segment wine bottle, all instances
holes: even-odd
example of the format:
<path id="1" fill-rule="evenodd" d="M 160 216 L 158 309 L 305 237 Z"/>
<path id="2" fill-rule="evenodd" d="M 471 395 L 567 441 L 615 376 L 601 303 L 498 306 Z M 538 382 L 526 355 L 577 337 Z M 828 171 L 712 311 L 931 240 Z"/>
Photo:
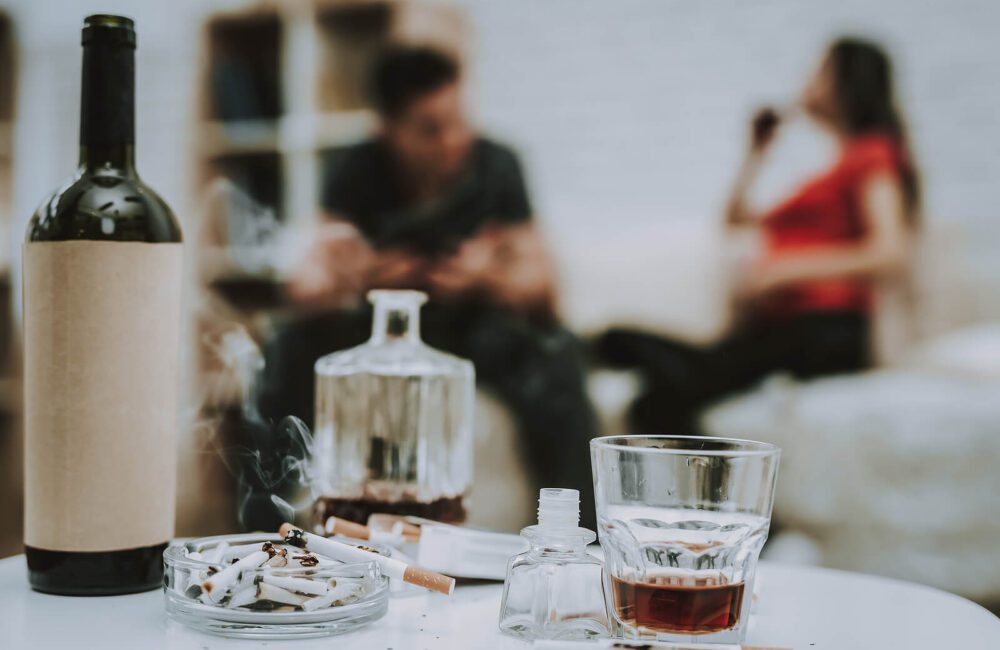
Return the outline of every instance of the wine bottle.
<path id="1" fill-rule="evenodd" d="M 173 532 L 176 458 L 175 443 L 178 362 L 180 337 L 181 231 L 168 205 L 139 179 L 134 163 L 134 54 L 136 39 L 132 20 L 120 16 L 96 15 L 86 18 L 82 33 L 83 46 L 79 168 L 71 180 L 44 202 L 29 223 L 23 251 L 24 299 L 25 549 L 31 586 L 38 591 L 70 595 L 122 594 L 152 589 L 162 584 L 162 553 Z"/>

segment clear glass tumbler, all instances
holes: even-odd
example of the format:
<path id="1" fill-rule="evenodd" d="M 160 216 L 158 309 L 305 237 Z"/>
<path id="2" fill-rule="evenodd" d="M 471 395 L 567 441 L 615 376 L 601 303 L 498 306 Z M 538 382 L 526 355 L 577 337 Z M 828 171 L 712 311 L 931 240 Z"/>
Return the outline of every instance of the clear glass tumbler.
<path id="1" fill-rule="evenodd" d="M 591 449 L 600 540 L 605 553 L 604 580 L 610 618 L 617 634 L 625 638 L 683 643 L 742 643 L 745 635 L 757 561 L 769 528 L 780 449 L 770 444 L 741 440 L 702 437 L 653 435 L 605 437 L 592 440 Z"/>

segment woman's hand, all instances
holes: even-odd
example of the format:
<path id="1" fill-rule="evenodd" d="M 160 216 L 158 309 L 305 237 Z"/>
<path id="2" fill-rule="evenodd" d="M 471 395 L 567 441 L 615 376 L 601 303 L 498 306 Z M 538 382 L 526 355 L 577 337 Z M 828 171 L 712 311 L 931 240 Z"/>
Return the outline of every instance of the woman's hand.
<path id="1" fill-rule="evenodd" d="M 757 220 L 747 205 L 747 192 L 755 180 L 761 166 L 763 154 L 774 139 L 780 120 L 779 114 L 773 108 L 767 107 L 759 110 L 753 117 L 751 121 L 750 140 L 748 153 L 738 173 L 728 200 L 725 213 L 727 227 L 739 227 L 755 225 Z"/>
<path id="2" fill-rule="evenodd" d="M 794 263 L 788 265 L 778 262 L 763 262 L 752 266 L 746 273 L 742 275 L 735 291 L 735 300 L 738 304 L 745 305 L 753 304 L 772 292 L 787 285 L 795 280 Z"/>

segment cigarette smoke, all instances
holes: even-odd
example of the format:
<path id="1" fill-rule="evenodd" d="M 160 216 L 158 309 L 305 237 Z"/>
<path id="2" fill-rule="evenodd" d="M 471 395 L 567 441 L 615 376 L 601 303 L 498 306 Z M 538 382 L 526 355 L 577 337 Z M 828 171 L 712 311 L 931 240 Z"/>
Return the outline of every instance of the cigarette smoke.
<path id="1" fill-rule="evenodd" d="M 313 503 L 312 436 L 306 425 L 297 417 L 264 417 L 261 411 L 259 387 L 266 364 L 260 348 L 244 327 L 231 322 L 202 337 L 203 348 L 224 368 L 194 401 L 200 407 L 191 415 L 196 443 L 202 451 L 218 456 L 236 483 L 237 522 L 243 530 L 274 530 L 283 521 L 290 520 Z M 293 263 L 303 235 L 279 222 L 273 207 L 262 204 L 230 180 L 219 178 L 210 185 L 204 198 L 199 247 L 210 253 L 198 257 L 199 285 L 209 287 L 220 276 L 260 277 L 279 276 Z M 210 291 L 201 293 L 202 307 L 213 322 L 218 322 L 218 296 Z"/>
<path id="2" fill-rule="evenodd" d="M 281 223 L 274 207 L 259 202 L 249 193 L 227 178 L 219 177 L 213 181 L 206 191 L 204 202 L 205 217 L 201 237 L 205 246 L 225 249 L 225 265 L 229 271 L 236 271 L 248 277 L 280 276 L 289 270 L 298 259 L 309 235 L 304 229 Z M 201 260 L 203 268 L 209 275 L 218 270 L 215 265 Z"/>
<path id="3" fill-rule="evenodd" d="M 217 420 L 202 426 L 216 429 L 207 436 L 208 441 L 236 482 L 237 521 L 242 530 L 275 530 L 284 521 L 292 521 L 314 503 L 316 482 L 312 462 L 313 440 L 311 432 L 302 420 L 293 416 L 286 416 L 275 422 L 262 416 L 259 407 L 258 383 L 264 368 L 264 360 L 259 347 L 241 326 L 233 325 L 215 340 L 206 341 L 209 349 L 213 351 L 238 384 L 240 396 L 238 417 L 229 417 L 225 423 Z M 227 432 L 224 440 L 221 431 Z"/>

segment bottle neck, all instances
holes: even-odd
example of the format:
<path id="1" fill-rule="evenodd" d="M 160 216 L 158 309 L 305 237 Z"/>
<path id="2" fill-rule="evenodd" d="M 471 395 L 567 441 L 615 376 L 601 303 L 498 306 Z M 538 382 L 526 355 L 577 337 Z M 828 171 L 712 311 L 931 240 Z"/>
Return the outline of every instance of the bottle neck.
<path id="1" fill-rule="evenodd" d="M 79 166 L 89 172 L 94 173 L 113 170 L 117 174 L 132 176 L 136 176 L 134 145 L 130 144 L 122 146 L 92 147 L 81 146 L 79 150 Z"/>
<path id="2" fill-rule="evenodd" d="M 416 343 L 420 342 L 419 314 L 420 304 L 405 305 L 397 304 L 392 305 L 375 303 L 371 342 L 377 344 L 393 342 L 401 342 Z"/>
<path id="3" fill-rule="evenodd" d="M 522 530 L 522 535 L 530 544 L 530 553 L 537 556 L 541 555 L 549 557 L 571 557 L 585 555 L 588 544 L 594 540 L 595 536 L 593 532 L 583 528 L 553 529 L 537 525 L 528 527 Z"/>
<path id="4" fill-rule="evenodd" d="M 134 173 L 134 151 L 135 71 L 134 42 L 130 43 L 120 38 L 106 37 L 102 34 L 84 42 L 83 50 L 81 96 L 80 142 L 80 166 L 91 171 L 112 169 L 130 174 Z"/>

